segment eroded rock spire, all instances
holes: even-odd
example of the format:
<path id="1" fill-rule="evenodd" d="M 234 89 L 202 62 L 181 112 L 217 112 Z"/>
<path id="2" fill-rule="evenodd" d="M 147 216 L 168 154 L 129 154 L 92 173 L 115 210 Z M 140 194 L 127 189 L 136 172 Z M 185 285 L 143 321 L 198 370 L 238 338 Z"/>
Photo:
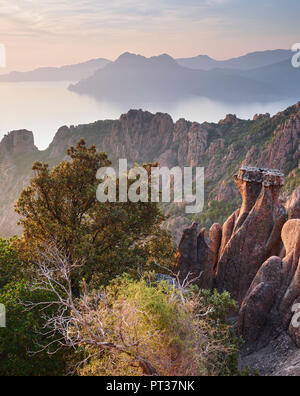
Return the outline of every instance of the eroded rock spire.
<path id="1" fill-rule="evenodd" d="M 218 224 L 213 225 L 207 237 L 205 229 L 199 232 L 195 224 L 185 232 L 179 246 L 177 266 L 182 274 L 192 273 L 198 276 L 201 272 L 201 277 L 198 283 L 200 287 L 209 288 L 216 286 L 220 291 L 228 290 L 235 299 L 241 304 L 257 272 L 264 261 L 272 255 L 279 255 L 282 246 L 281 241 L 281 230 L 286 220 L 286 212 L 284 208 L 278 201 L 280 190 L 284 184 L 284 175 L 277 170 L 248 167 L 242 167 L 234 178 L 236 185 L 242 196 L 243 202 L 241 208 L 232 214 L 222 227 Z M 187 237 L 193 234 L 192 241 Z"/>

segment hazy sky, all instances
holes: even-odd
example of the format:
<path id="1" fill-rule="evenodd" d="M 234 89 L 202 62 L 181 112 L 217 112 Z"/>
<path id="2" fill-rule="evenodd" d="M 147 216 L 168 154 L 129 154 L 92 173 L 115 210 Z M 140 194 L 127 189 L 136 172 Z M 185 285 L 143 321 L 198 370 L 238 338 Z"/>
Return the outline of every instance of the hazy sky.
<path id="1" fill-rule="evenodd" d="M 68 64 L 98 57 L 105 57 L 113 60 L 123 52 L 128 51 L 148 56 L 167 53 L 175 57 L 183 57 L 207 54 L 218 59 L 222 59 L 240 55 L 251 51 L 280 48 L 290 48 L 293 43 L 300 42 L 299 18 L 300 14 L 300 0 L 294 0 L 80 0 L 0 0 L 0 43 L 6 44 L 7 52 L 8 69 L 26 70 L 39 66 Z"/>

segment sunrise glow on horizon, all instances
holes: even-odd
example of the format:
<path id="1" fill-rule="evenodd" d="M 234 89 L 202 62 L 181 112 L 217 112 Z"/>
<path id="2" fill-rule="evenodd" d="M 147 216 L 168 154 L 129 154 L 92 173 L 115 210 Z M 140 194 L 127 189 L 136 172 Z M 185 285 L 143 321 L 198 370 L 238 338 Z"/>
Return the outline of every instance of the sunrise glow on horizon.
<path id="1" fill-rule="evenodd" d="M 166 53 L 174 57 L 187 57 L 205 54 L 217 59 L 224 59 L 242 55 L 254 51 L 291 48 L 292 44 L 299 41 L 298 14 L 295 10 L 300 10 L 299 0 L 280 1 L 276 0 L 254 0 L 250 2 L 245 0 L 154 0 L 150 1 L 140 0 L 113 0 L 109 2 L 101 0 L 46 0 L 42 2 L 35 0 L 0 0 L 0 43 L 4 44 L 7 50 L 7 69 L 1 69 L 1 73 L 13 70 L 28 70 L 43 66 L 56 66 L 81 62 L 94 58 L 101 57 L 113 60 L 126 51 L 151 56 Z"/>

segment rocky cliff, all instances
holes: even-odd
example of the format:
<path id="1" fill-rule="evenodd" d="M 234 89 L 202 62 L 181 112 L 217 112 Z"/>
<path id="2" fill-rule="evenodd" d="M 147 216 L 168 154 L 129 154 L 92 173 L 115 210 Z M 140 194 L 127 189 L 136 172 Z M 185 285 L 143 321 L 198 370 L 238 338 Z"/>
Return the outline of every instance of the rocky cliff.
<path id="1" fill-rule="evenodd" d="M 300 348 L 300 215 L 299 211 L 300 199 L 298 188 L 284 207 L 278 198 L 284 185 L 284 176 L 278 170 L 249 167 L 243 166 L 233 178 L 242 197 L 242 205 L 228 219 L 222 227 L 218 224 L 214 224 L 207 235 L 205 227 L 200 230 L 197 223 L 184 230 L 177 254 L 176 264 L 182 280 L 189 276 L 199 287 L 211 290 L 216 287 L 220 292 L 227 290 L 239 304 L 240 309 L 237 315 L 237 326 L 240 334 L 246 342 L 242 352 L 248 362 L 250 354 L 257 354 L 265 348 L 273 349 L 274 358 L 282 352 L 275 342 L 280 336 L 288 346 L 289 351 L 293 351 L 293 356 L 288 353 L 289 359 L 295 360 L 300 353 L 296 347 Z M 289 368 L 290 373 L 300 372 L 300 365 L 298 361 L 293 369 Z"/>
<path id="2" fill-rule="evenodd" d="M 242 303 L 239 315 L 239 331 L 247 342 L 258 344 L 267 342 L 270 337 L 275 338 L 283 330 L 287 330 L 297 346 L 300 348 L 300 322 L 292 320 L 293 316 L 297 316 L 300 311 L 300 219 L 293 219 L 286 222 L 282 229 L 281 235 L 285 250 L 284 259 L 277 256 L 272 256 L 263 263 L 254 278 L 248 290 Z"/>
<path id="3" fill-rule="evenodd" d="M 0 236 L 8 236 L 21 231 L 17 228 L 17 218 L 14 212 L 14 203 L 20 192 L 29 182 L 31 174 L 31 164 L 40 154 L 37 148 L 35 147 L 33 133 L 25 130 L 14 131 L 5 136 L 0 143 L 0 228 Z"/>
<path id="4" fill-rule="evenodd" d="M 169 225 L 181 223 L 197 220 L 204 226 L 209 226 L 216 221 L 223 221 L 241 201 L 232 179 L 232 174 L 238 171 L 240 164 L 253 166 L 279 168 L 287 177 L 287 182 L 284 188 L 287 200 L 299 183 L 300 129 L 300 103 L 272 117 L 255 115 L 254 120 L 241 120 L 231 114 L 217 124 L 192 122 L 181 119 L 174 123 L 170 115 L 161 113 L 153 114 L 140 110 L 132 110 L 121 116 L 119 120 L 111 120 L 99 121 L 91 124 L 60 128 L 48 149 L 44 151 L 37 150 L 34 145 L 32 133 L 27 131 L 12 132 L 5 137 L 0 144 L 0 236 L 7 236 L 19 231 L 16 226 L 16 219 L 13 209 L 13 205 L 23 187 L 28 181 L 31 174 L 31 164 L 36 160 L 48 162 L 52 167 L 65 157 L 66 149 L 83 137 L 88 144 L 95 144 L 100 149 L 108 153 L 114 163 L 120 158 L 127 158 L 129 163 L 157 161 L 162 165 L 175 166 L 205 166 L 206 196 L 206 205 L 204 213 L 185 220 L 184 206 L 170 205 L 164 209 L 171 216 Z"/>

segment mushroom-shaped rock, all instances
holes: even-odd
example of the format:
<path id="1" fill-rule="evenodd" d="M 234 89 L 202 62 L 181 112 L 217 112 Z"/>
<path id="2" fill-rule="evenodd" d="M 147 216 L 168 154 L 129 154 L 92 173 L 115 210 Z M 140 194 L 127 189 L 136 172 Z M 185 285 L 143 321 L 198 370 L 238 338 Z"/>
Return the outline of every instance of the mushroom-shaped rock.
<path id="1" fill-rule="evenodd" d="M 216 278 L 217 286 L 220 291 L 227 290 L 241 304 L 251 284 L 259 269 L 266 259 L 274 255 L 278 256 L 281 249 L 281 230 L 286 218 L 286 213 L 284 208 L 279 202 L 279 196 L 280 190 L 284 183 L 283 175 L 278 170 L 244 167 L 234 176 L 235 182 L 242 196 L 243 202 L 240 211 L 235 213 L 224 226 Z"/>

